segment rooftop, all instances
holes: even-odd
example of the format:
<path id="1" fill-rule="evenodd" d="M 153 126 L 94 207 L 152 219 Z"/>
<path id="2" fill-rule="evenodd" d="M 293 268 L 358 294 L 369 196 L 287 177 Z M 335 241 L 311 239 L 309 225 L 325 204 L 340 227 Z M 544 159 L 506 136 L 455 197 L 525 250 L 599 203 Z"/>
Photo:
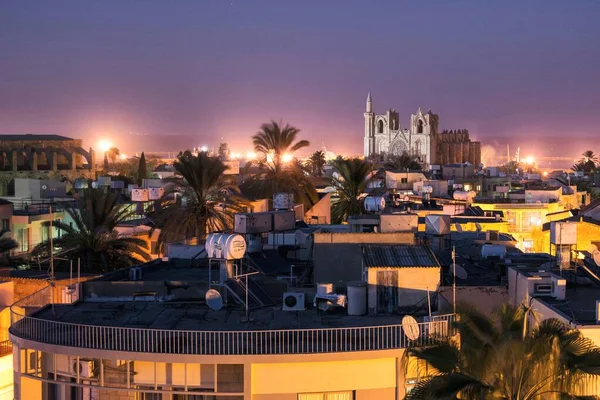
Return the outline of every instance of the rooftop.
<path id="1" fill-rule="evenodd" d="M 439 268 L 440 264 L 428 247 L 424 246 L 400 245 L 368 245 L 363 245 L 363 255 L 364 265 L 367 267 L 397 268 L 410 267 L 424 268 L 435 267 Z"/>
<path id="2" fill-rule="evenodd" d="M 318 315 L 316 308 L 296 312 L 283 311 L 280 306 L 263 308 L 251 311 L 252 322 L 242 323 L 246 311 L 240 307 L 226 307 L 217 311 L 212 310 L 203 302 L 192 302 L 188 301 L 168 302 L 136 301 L 134 305 L 133 301 L 104 301 L 102 302 L 81 302 L 70 305 L 59 304 L 55 306 L 55 321 L 88 325 L 175 330 L 218 331 L 305 329 L 352 327 L 400 324 L 401 317 L 394 315 L 360 316 L 334 315 Z M 53 320 L 52 309 L 48 307 L 35 314 L 35 318 Z"/>

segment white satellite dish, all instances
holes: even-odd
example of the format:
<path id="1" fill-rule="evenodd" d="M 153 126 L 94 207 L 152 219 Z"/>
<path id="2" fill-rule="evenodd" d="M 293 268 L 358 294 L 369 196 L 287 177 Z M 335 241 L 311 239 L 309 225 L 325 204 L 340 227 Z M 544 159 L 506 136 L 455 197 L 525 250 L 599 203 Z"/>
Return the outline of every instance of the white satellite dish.
<path id="1" fill-rule="evenodd" d="M 476 230 L 478 233 L 482 231 L 482 226 L 478 223 L 476 223 Z"/>
<path id="2" fill-rule="evenodd" d="M 455 227 L 457 232 L 463 232 L 462 226 L 459 223 L 455 223 Z"/>
<path id="3" fill-rule="evenodd" d="M 600 250 L 598 250 L 597 246 L 592 244 L 589 249 L 589 251 L 591 254 L 593 259 L 596 264 L 596 265 L 600 267 Z"/>
<path id="4" fill-rule="evenodd" d="M 206 292 L 205 297 L 206 302 L 209 308 L 213 310 L 220 310 L 223 306 L 223 300 L 221 295 L 218 291 L 214 289 L 211 289 Z"/>
<path id="5" fill-rule="evenodd" d="M 42 185 L 41 189 L 42 187 L 42 190 L 46 190 L 47 189 L 47 185 Z"/>
<path id="6" fill-rule="evenodd" d="M 407 338 L 413 341 L 417 340 L 420 335 L 420 328 L 418 323 L 415 318 L 409 315 L 405 315 L 402 320 L 402 327 L 405 334 Z"/>
<path id="7" fill-rule="evenodd" d="M 466 270 L 461 266 L 457 264 L 456 264 L 453 269 L 453 272 L 457 278 L 464 280 L 468 278 L 468 274 Z"/>

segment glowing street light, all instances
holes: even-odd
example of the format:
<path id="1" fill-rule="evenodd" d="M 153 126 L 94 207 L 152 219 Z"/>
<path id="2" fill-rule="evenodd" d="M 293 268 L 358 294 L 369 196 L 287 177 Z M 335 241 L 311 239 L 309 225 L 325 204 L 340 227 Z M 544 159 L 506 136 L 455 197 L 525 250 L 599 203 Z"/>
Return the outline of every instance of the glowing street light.
<path id="1" fill-rule="evenodd" d="M 256 158 L 256 154 L 254 152 L 250 151 L 246 153 L 246 159 L 249 160 L 254 160 Z"/>
<path id="2" fill-rule="evenodd" d="M 529 157 L 526 157 L 524 161 L 525 161 L 526 164 L 534 164 L 535 160 L 532 156 L 527 156 Z"/>
<path id="3" fill-rule="evenodd" d="M 207 152 L 208 150 L 207 146 L 205 145 L 204 144 L 201 148 L 202 153 L 203 152 Z"/>
<path id="4" fill-rule="evenodd" d="M 285 163 L 289 162 L 293 160 L 293 156 L 291 154 L 287 153 L 284 153 L 282 157 L 282 161 Z"/>
<path id="5" fill-rule="evenodd" d="M 126 160 L 127 158 L 126 154 L 122 153 L 120 155 L 120 159 L 122 160 Z"/>

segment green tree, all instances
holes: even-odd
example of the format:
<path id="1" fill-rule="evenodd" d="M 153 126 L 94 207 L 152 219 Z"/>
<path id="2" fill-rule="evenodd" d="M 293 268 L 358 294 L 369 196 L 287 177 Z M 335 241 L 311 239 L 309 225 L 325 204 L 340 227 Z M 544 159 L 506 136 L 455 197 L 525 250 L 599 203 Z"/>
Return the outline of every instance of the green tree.
<path id="1" fill-rule="evenodd" d="M 401 155 L 389 156 L 384 164 L 384 168 L 388 170 L 412 170 L 419 171 L 423 168 L 418 162 L 418 157 L 410 155 L 406 152 L 403 152 Z"/>
<path id="2" fill-rule="evenodd" d="M 544 320 L 534 329 L 527 329 L 526 322 L 532 319 L 531 310 L 522 306 L 516 307 L 506 304 L 495 311 L 493 319 L 470 307 L 461 307 L 457 324 L 459 342 L 451 340 L 440 340 L 429 346 L 408 348 L 407 355 L 426 362 L 436 372 L 416 385 L 406 398 L 410 400 L 431 399 L 479 399 L 540 400 L 550 398 L 575 398 L 575 385 L 583 378 L 600 375 L 600 349 L 578 331 L 555 319 Z"/>
<path id="3" fill-rule="evenodd" d="M 580 161 L 576 165 L 580 166 L 581 170 L 587 174 L 593 172 L 596 168 L 598 164 L 598 157 L 592 150 L 588 150 L 583 152 Z"/>
<path id="4" fill-rule="evenodd" d="M 10 252 L 18 247 L 18 244 L 11 236 L 9 231 L 0 231 L 0 259 L 4 258 L 5 259 L 9 257 Z"/>
<path id="5" fill-rule="evenodd" d="M 138 186 L 142 186 L 144 178 L 145 179 L 147 179 L 148 173 L 147 174 L 147 169 L 146 160 L 144 152 L 142 152 L 140 157 L 139 159 L 137 171 L 137 180 Z"/>
<path id="6" fill-rule="evenodd" d="M 258 173 L 250 178 L 247 185 L 252 193 L 261 198 L 270 198 L 277 192 L 289 192 L 294 193 L 296 202 L 303 203 L 307 208 L 313 205 L 318 200 L 315 188 L 310 182 L 298 162 L 294 160 L 293 153 L 300 149 L 309 146 L 309 142 L 305 140 L 296 141 L 300 129 L 287 124 L 278 123 L 274 121 L 262 125 L 259 131 L 253 137 L 254 149 L 258 156 Z"/>
<path id="7" fill-rule="evenodd" d="M 332 186 L 336 188 L 336 195 L 332 200 L 332 221 L 335 223 L 341 223 L 347 220 L 348 216 L 360 214 L 363 212 L 363 203 L 361 196 L 365 191 L 370 180 L 369 176 L 372 170 L 369 162 L 358 158 L 346 159 L 338 159 L 334 161 L 333 165 L 337 173 L 332 180 Z"/>
<path id="8" fill-rule="evenodd" d="M 227 168 L 218 157 L 211 157 L 205 152 L 201 152 L 195 155 L 188 151 L 179 154 L 177 159 L 174 163 L 174 168 L 182 178 L 168 178 L 161 208 L 153 214 L 153 218 L 161 229 L 159 240 L 161 244 L 195 238 L 200 240 L 205 238 L 207 233 L 231 229 L 233 224 L 233 214 L 245 210 L 244 202 L 240 195 L 239 189 L 235 184 L 231 175 L 225 175 Z"/>
<path id="9" fill-rule="evenodd" d="M 53 226 L 61 232 L 60 237 L 53 239 L 54 249 L 67 254 L 70 259 L 81 259 L 83 270 L 89 272 L 104 272 L 140 263 L 150 258 L 146 242 L 138 238 L 119 236 L 115 228 L 129 219 L 136 212 L 132 208 L 118 203 L 117 195 L 113 193 L 106 193 L 100 189 L 85 189 L 81 194 L 77 196 L 74 204 L 66 209 L 67 214 L 73 222 L 73 225 L 60 221 L 53 222 Z M 49 240 L 42 243 L 34 250 L 34 254 L 47 256 L 49 252 Z"/>
<path id="10" fill-rule="evenodd" d="M 308 159 L 308 165 L 313 176 L 317 176 L 319 177 L 323 175 L 323 169 L 326 163 L 325 151 L 318 150 L 311 154 Z"/>
<path id="11" fill-rule="evenodd" d="M 109 165 L 107 153 L 105 151 L 104 156 L 103 167 L 103 171 L 106 172 L 109 170 Z"/>
<path id="12" fill-rule="evenodd" d="M 219 144 L 218 153 L 218 157 L 223 161 L 229 159 L 230 155 L 230 151 L 227 143 L 224 142 Z"/>
<path id="13" fill-rule="evenodd" d="M 119 149 L 115 147 L 110 147 L 106 153 L 108 157 L 108 158 L 111 162 L 114 165 L 117 159 L 117 158 L 120 154 L 120 153 Z"/>
<path id="14" fill-rule="evenodd" d="M 522 172 L 522 167 L 520 163 L 516 161 L 509 161 L 501 167 L 502 172 L 503 172 L 510 175 L 518 174 L 520 169 Z"/>

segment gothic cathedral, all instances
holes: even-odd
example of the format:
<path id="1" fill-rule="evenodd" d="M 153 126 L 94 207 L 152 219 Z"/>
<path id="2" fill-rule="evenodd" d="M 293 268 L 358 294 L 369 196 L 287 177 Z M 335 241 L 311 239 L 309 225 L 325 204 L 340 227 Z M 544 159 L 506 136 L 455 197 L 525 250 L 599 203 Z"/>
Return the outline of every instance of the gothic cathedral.
<path id="1" fill-rule="evenodd" d="M 409 130 L 400 128 L 399 113 L 393 109 L 387 110 L 385 114 L 374 114 L 370 91 L 366 103 L 364 143 L 364 154 L 365 158 L 377 155 L 389 154 L 400 155 L 404 152 L 416 156 L 426 169 L 432 164 L 436 164 L 436 158 L 438 142 L 438 127 L 439 117 L 430 110 L 424 113 L 419 109 L 416 114 L 411 115 Z"/>

